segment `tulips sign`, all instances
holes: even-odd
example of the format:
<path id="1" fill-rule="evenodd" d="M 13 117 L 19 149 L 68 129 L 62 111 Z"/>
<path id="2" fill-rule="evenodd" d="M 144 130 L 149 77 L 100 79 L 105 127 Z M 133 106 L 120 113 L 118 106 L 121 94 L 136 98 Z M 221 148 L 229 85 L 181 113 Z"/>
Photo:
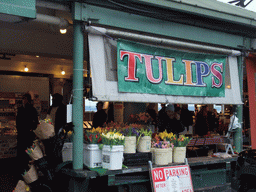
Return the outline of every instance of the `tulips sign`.
<path id="1" fill-rule="evenodd" d="M 206 54 L 190 53 L 167 49 L 146 45 L 124 40 L 118 40 L 118 55 L 117 59 L 118 67 L 118 86 L 119 92 L 149 93 L 154 94 L 177 95 L 196 96 L 225 97 L 225 72 L 226 56 Z"/>

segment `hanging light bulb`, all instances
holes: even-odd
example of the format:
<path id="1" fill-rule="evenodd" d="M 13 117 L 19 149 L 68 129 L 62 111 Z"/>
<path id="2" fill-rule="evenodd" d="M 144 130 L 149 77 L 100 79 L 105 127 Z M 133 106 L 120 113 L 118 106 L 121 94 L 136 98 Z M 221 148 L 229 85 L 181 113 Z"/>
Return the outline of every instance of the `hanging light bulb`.
<path id="1" fill-rule="evenodd" d="M 60 33 L 62 34 L 66 34 L 67 33 L 67 29 L 60 29 Z"/>
<path id="2" fill-rule="evenodd" d="M 62 68 L 61 74 L 64 75 L 65 75 L 65 72 Z"/>
<path id="3" fill-rule="evenodd" d="M 27 66 L 25 66 L 24 71 L 27 72 L 29 71 L 27 70 L 29 70 Z"/>

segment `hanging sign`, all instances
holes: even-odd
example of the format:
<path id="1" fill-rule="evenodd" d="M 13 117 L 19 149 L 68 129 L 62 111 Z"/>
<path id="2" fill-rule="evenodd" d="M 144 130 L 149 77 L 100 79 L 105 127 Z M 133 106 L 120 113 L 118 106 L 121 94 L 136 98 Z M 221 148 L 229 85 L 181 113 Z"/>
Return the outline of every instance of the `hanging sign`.
<path id="1" fill-rule="evenodd" d="M 174 95 L 193 96 L 222 97 L 225 97 L 225 74 L 226 56 L 218 55 L 185 52 L 161 48 L 123 40 L 118 40 L 117 45 L 118 83 L 118 88 L 119 92 L 145 93 L 154 94 Z"/>
<path id="2" fill-rule="evenodd" d="M 193 188 L 191 176 L 190 169 L 188 165 L 183 165 L 181 166 L 164 167 L 154 168 L 151 170 L 153 186 L 154 192 L 193 192 Z"/>

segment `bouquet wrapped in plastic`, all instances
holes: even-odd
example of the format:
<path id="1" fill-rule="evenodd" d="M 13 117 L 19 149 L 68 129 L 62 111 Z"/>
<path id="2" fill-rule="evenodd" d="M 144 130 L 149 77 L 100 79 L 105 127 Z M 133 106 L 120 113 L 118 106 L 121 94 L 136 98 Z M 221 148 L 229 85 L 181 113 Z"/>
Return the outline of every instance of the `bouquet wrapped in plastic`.
<path id="1" fill-rule="evenodd" d="M 43 157 L 43 153 L 38 143 L 39 142 L 34 142 L 30 148 L 27 148 L 26 152 L 30 157 L 32 160 L 37 160 L 42 158 Z"/>
<path id="2" fill-rule="evenodd" d="M 54 126 L 52 120 L 50 118 L 46 118 L 48 119 L 40 120 L 39 123 L 40 123 L 34 131 L 34 132 L 38 138 L 42 140 L 47 139 L 48 139 L 54 136 L 55 134 Z"/>
<path id="3" fill-rule="evenodd" d="M 30 192 L 30 189 L 28 185 L 26 185 L 26 184 L 23 180 L 19 180 L 13 192 Z"/>
<path id="4" fill-rule="evenodd" d="M 22 176 L 24 180 L 27 184 L 29 184 L 37 180 L 38 180 L 38 176 L 37 171 L 34 165 L 30 165 L 29 167 L 31 168 L 29 170 L 24 172 Z"/>

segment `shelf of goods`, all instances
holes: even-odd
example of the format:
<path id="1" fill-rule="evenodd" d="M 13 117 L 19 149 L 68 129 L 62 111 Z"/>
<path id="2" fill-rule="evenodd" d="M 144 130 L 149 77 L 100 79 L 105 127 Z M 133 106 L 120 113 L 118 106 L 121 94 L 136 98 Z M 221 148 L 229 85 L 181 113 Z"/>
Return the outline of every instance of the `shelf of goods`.
<path id="1" fill-rule="evenodd" d="M 17 142 L 17 135 L 16 124 L 15 122 L 17 109 L 20 104 L 22 104 L 21 99 L 21 94 L 14 93 L 10 92 L 0 92 L 0 158 L 6 158 L 15 157 L 17 154 L 17 148 L 16 150 Z"/>

